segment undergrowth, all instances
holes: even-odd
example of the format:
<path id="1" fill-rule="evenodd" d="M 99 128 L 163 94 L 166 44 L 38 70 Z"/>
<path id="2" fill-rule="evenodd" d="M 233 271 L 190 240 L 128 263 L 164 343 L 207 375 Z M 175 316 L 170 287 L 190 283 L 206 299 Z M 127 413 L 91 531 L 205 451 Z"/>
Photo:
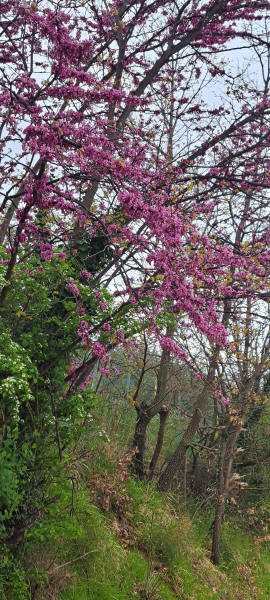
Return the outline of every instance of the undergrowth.
<path id="1" fill-rule="evenodd" d="M 159 494 L 152 485 L 132 479 L 129 474 L 129 465 L 132 453 L 111 462 L 108 471 L 106 465 L 108 458 L 94 458 L 90 468 L 87 462 L 74 483 L 73 478 L 62 476 L 52 482 L 49 492 L 51 500 L 33 527 L 28 530 L 20 550 L 5 549 L 5 560 L 1 572 L 1 598 L 8 600 L 236 600 L 261 600 L 269 598 L 270 591 L 267 540 L 262 540 L 254 555 L 254 540 L 251 534 L 232 521 L 224 521 L 222 536 L 222 561 L 219 569 L 214 567 L 209 560 L 210 550 L 211 509 L 196 512 L 193 519 L 173 495 Z M 5 577 L 13 569 L 14 587 L 5 588 Z"/>
<path id="2" fill-rule="evenodd" d="M 267 536 L 263 535 L 263 519 L 261 519 L 261 534 L 254 538 L 252 526 L 255 515 L 251 509 L 244 525 L 237 513 L 229 521 L 225 519 L 222 531 L 222 559 L 219 569 L 210 563 L 212 512 L 211 506 L 204 509 L 188 504 L 190 514 L 173 494 L 159 494 L 153 484 L 137 480 L 130 476 L 130 465 L 133 453 L 124 455 L 120 449 L 112 454 L 109 446 L 94 452 L 90 460 L 84 460 L 61 468 L 51 482 L 46 506 L 34 523 L 26 532 L 23 543 L 18 548 L 6 547 L 2 549 L 2 562 L 0 574 L 0 593 L 3 600 L 262 600 L 270 597 L 269 541 Z"/>

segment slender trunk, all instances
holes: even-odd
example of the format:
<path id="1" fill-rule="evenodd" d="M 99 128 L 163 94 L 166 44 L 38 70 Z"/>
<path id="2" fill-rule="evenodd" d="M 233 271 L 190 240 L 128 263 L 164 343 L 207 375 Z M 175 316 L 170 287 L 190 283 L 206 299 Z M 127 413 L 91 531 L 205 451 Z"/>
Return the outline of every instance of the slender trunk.
<path id="1" fill-rule="evenodd" d="M 138 418 L 136 424 L 133 442 L 133 445 L 136 450 L 133 461 L 133 465 L 135 473 L 140 479 L 143 479 L 145 475 L 145 469 L 144 462 L 146 439 L 146 434 L 148 425 L 151 419 L 145 410 L 141 408 L 137 408 L 137 412 Z"/>
<path id="2" fill-rule="evenodd" d="M 216 430 L 218 423 L 218 406 L 217 399 L 214 399 L 213 418 L 213 425 L 212 423 L 213 430 L 210 436 L 209 441 L 209 447 L 210 447 L 214 446 L 216 439 Z"/>
<path id="3" fill-rule="evenodd" d="M 192 451 L 193 457 L 192 466 L 191 472 L 192 478 L 196 476 L 197 469 L 198 465 L 198 462 L 199 452 L 195 452 L 193 448 Z"/>
<path id="4" fill-rule="evenodd" d="M 151 405 L 140 404 L 135 404 L 138 417 L 134 435 L 133 446 L 138 449 L 133 460 L 133 464 L 135 472 L 139 478 L 144 478 L 145 474 L 144 457 L 145 452 L 146 434 L 149 423 L 155 415 L 162 411 L 168 411 L 168 407 L 163 405 L 166 393 L 170 359 L 170 354 L 169 350 L 163 350 L 162 352 L 160 364 L 158 371 L 157 382 L 157 389 L 155 397 Z M 144 365 L 137 389 L 133 398 L 136 401 L 144 372 L 146 358 L 145 354 L 144 361 Z M 168 326 L 166 335 L 170 337 L 173 335 L 174 328 L 172 326 Z"/>
<path id="5" fill-rule="evenodd" d="M 216 349 L 213 355 L 209 368 L 208 375 L 206 379 L 204 387 L 197 401 L 197 405 L 190 422 L 179 443 L 173 455 L 159 478 L 158 487 L 159 491 L 168 491 L 169 488 L 177 472 L 180 472 L 184 467 L 186 451 L 189 446 L 192 442 L 194 436 L 197 430 L 204 413 L 207 403 L 209 395 L 209 388 L 214 380 L 216 365 L 216 357 L 218 350 Z"/>
<path id="6" fill-rule="evenodd" d="M 220 560 L 220 536 L 222 519 L 224 511 L 225 500 L 224 491 L 224 466 L 225 460 L 226 444 L 223 439 L 220 456 L 219 463 L 218 486 L 218 495 L 216 505 L 214 524 L 213 530 L 212 541 L 212 547 L 211 560 L 213 564 L 218 565 Z"/>
<path id="7" fill-rule="evenodd" d="M 2 224 L 0 228 L 0 245 L 3 244 L 13 217 L 13 216 L 19 205 L 20 200 L 24 192 L 24 180 L 19 187 L 16 197 L 12 197 L 12 202 L 7 211 L 3 219 Z M 45 163 L 40 159 L 38 159 L 35 165 L 28 171 L 35 174 L 37 174 L 41 168 L 43 173 L 43 165 L 45 168 Z M 27 177 L 28 173 L 27 171 L 24 177 Z"/>
<path id="8" fill-rule="evenodd" d="M 196 409 L 188 426 L 185 432 L 174 453 L 160 477 L 158 484 L 158 489 L 161 491 L 167 491 L 169 488 L 177 472 L 179 472 L 183 469 L 185 460 L 186 451 L 189 446 L 190 445 L 197 430 L 200 422 L 203 415 L 202 411 L 204 408 L 206 403 L 207 397 L 202 401 L 198 402 Z"/>
<path id="9" fill-rule="evenodd" d="M 183 478 L 183 497 L 184 505 L 186 508 L 187 492 L 187 455 L 185 455 L 184 469 Z"/>
<path id="10" fill-rule="evenodd" d="M 192 490 L 194 490 L 196 486 L 197 475 L 198 471 L 198 464 L 199 452 L 193 450 L 195 449 L 191 448 L 192 454 L 192 464 L 191 471 L 190 486 Z"/>
<path id="11" fill-rule="evenodd" d="M 16 230 L 16 235 L 15 237 L 16 241 L 14 245 L 5 276 L 5 280 L 6 282 L 3 286 L 0 297 L 0 307 L 2 307 L 6 298 L 9 288 L 10 282 L 14 268 L 16 263 L 19 246 L 19 237 L 22 231 L 27 217 L 30 210 L 30 208 L 27 204 L 24 209 L 19 223 Z"/>
<path id="12" fill-rule="evenodd" d="M 231 432 L 227 440 L 223 442 L 221 450 L 219 468 L 218 495 L 216 505 L 212 542 L 212 547 L 211 560 L 213 564 L 218 565 L 220 561 L 220 538 L 222 521 L 224 513 L 226 499 L 227 499 L 230 487 L 230 483 L 232 470 L 232 465 L 235 452 L 235 445 L 240 432 L 239 426 L 235 431 Z"/>
<path id="13" fill-rule="evenodd" d="M 155 448 L 149 467 L 149 480 L 152 480 L 154 475 L 155 475 L 155 470 L 158 459 L 163 446 L 165 427 L 165 426 L 169 411 L 168 411 L 167 407 L 164 407 L 159 413 L 159 420 L 160 418 L 159 429 Z"/>

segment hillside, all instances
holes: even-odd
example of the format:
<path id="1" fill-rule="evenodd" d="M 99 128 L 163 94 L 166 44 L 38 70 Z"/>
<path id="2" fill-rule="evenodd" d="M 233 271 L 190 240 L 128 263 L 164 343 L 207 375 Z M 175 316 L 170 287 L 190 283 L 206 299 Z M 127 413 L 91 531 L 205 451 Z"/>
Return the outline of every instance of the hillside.
<path id="1" fill-rule="evenodd" d="M 34 528 L 29 528 L 17 557 L 20 570 L 16 570 L 16 563 L 6 562 L 8 569 L 13 568 L 13 586 L 6 589 L 4 585 L 5 571 L 2 570 L 2 598 L 16 600 L 85 600 L 266 600 L 270 593 L 270 581 L 268 539 L 255 542 L 255 531 L 251 534 L 244 526 L 244 515 L 225 520 L 222 533 L 222 559 L 219 569 L 210 562 L 210 548 L 211 510 L 198 509 L 192 500 L 185 509 L 173 494 L 168 495 L 157 492 L 153 485 L 137 481 L 128 475 L 130 455 L 118 456 L 116 463 L 109 459 L 109 446 L 106 455 L 93 457 L 85 461 L 79 472 L 75 463 L 65 466 L 52 483 L 49 491 L 51 499 L 42 513 L 37 516 Z"/>

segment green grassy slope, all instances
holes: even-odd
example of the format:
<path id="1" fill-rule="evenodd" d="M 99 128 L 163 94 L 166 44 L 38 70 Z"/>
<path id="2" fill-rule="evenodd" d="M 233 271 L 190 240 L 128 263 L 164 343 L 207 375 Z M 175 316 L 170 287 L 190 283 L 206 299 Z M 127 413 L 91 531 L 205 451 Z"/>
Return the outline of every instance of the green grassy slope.
<path id="1" fill-rule="evenodd" d="M 214 567 L 209 560 L 210 552 L 209 530 L 213 516 L 197 512 L 194 522 L 172 496 L 159 494 L 152 486 L 128 478 L 123 466 L 124 475 L 100 473 L 81 478 L 75 486 L 72 505 L 70 480 L 64 479 L 53 485 L 51 491 L 52 496 L 57 498 L 61 487 L 61 500 L 51 503 L 41 517 L 37 526 L 29 530 L 23 552 L 23 559 L 32 590 L 32 600 L 222 600 L 267 600 L 270 596 L 270 572 L 267 542 L 256 550 L 253 539 L 233 522 L 225 522 L 223 526 L 222 547 L 222 562 L 219 568 Z M 20 598 L 15 593 L 14 600 Z"/>

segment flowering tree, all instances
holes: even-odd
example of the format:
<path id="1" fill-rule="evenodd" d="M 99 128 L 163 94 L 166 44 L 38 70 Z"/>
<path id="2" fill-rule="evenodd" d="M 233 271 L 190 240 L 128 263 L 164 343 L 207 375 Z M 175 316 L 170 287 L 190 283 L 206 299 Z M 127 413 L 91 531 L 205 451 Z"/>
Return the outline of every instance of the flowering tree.
<path id="1" fill-rule="evenodd" d="M 265 297 L 269 252 L 264 248 L 269 238 L 266 197 L 270 182 L 269 148 L 269 72 L 267 66 L 269 43 L 266 23 L 268 0 L 239 2 L 234 0 L 170 2 L 123 2 L 40 0 L 36 2 L 1 1 L 0 12 L 1 73 L 0 82 L 1 114 L 1 240 L 2 244 L 0 305 L 5 326 L 14 341 L 28 351 L 41 376 L 50 378 L 52 389 L 46 391 L 51 399 L 60 458 L 62 451 L 54 393 L 67 398 L 88 383 L 93 365 L 99 359 L 103 375 L 109 374 L 109 351 L 141 328 L 148 329 L 160 343 L 163 352 L 188 359 L 186 351 L 165 333 L 164 310 L 182 316 L 218 348 L 228 344 L 226 329 L 217 309 L 219 300 L 231 301 L 243 297 Z M 250 68 L 237 70 L 231 57 L 243 47 L 248 58 L 257 62 L 258 80 L 255 85 L 249 82 Z M 241 231 L 248 218 L 248 235 L 243 242 Z M 235 228 L 229 217 L 233 209 Z M 30 336 L 29 321 L 34 322 Z M 3 414 L 3 432 L 7 424 Z M 43 284 L 48 292 L 43 297 Z"/>
<path id="2" fill-rule="evenodd" d="M 110 351 L 144 329 L 161 345 L 165 364 L 175 355 L 182 360 L 189 360 L 184 346 L 166 333 L 166 314 L 185 320 L 186 329 L 194 329 L 214 346 L 213 358 L 202 390 L 201 407 L 215 376 L 218 352 L 230 344 L 225 321 L 220 313 L 220 303 L 232 306 L 237 301 L 268 299 L 269 231 L 267 204 L 270 182 L 269 133 L 269 43 L 268 30 L 269 0 L 69 0 L 2 0 L 0 4 L 0 204 L 1 208 L 0 261 L 0 433 L 0 480 L 5 481 L 0 508 L 0 534 L 10 545 L 18 543 L 47 500 L 40 490 L 55 473 L 55 451 L 62 463 L 67 447 L 76 453 L 83 428 L 91 427 L 89 415 L 92 399 L 89 384 L 94 363 L 98 363 L 101 376 L 110 375 Z M 198 412 L 179 452 L 183 455 L 201 418 Z M 163 472 L 159 487 L 165 490 L 174 475 L 175 467 Z M 164 376 L 157 393 L 159 413 L 164 401 Z M 244 57 L 238 68 L 235 56 Z"/>
<path id="3" fill-rule="evenodd" d="M 101 281 L 111 284 L 124 304 L 143 312 L 162 345 L 184 358 L 182 350 L 161 334 L 155 318 L 169 300 L 175 312 L 184 311 L 199 330 L 219 344 L 226 344 L 226 333 L 215 309 L 216 296 L 236 297 L 264 291 L 268 252 L 263 249 L 267 239 L 266 227 L 250 233 L 251 244 L 247 250 L 239 244 L 235 253 L 231 245 L 230 233 L 219 225 L 224 199 L 237 202 L 239 216 L 247 210 L 256 219 L 257 202 L 265 202 L 265 192 L 269 187 L 269 103 L 268 92 L 269 76 L 264 69 L 257 86 L 240 84 L 239 73 L 232 74 L 224 58 L 240 46 L 253 53 L 262 67 L 270 43 L 262 25 L 269 3 L 265 0 L 240 3 L 236 0 L 169 2 L 52 2 L 43 0 L 32 2 L 1 2 L 1 150 L 2 242 L 6 243 L 5 276 L 0 301 L 4 307 L 16 270 L 16 262 L 31 250 L 38 249 L 41 261 L 51 261 L 56 255 L 64 260 L 68 248 L 76 252 L 83 235 L 90 262 L 110 248 L 108 260 L 93 276 L 91 269 L 82 269 L 93 294 Z M 104 323 L 91 334 L 88 323 L 82 317 L 78 334 L 95 359 L 106 354 L 98 339 Z M 172 121 L 176 122 L 174 161 L 168 164 L 167 150 L 164 146 Z M 173 99 L 170 120 L 159 122 L 160 104 L 169 93 Z M 214 99 L 212 93 L 220 84 L 227 87 L 227 102 Z M 212 235 L 204 235 L 203 223 L 212 218 Z M 261 280 L 255 291 L 248 275 L 251 271 Z M 80 297 L 76 281 L 66 282 L 76 298 Z M 225 275 L 233 268 L 235 272 L 234 285 L 230 285 Z M 249 196 L 248 209 L 238 196 L 244 192 Z M 112 328 L 109 348 L 117 334 Z M 81 384 L 83 375 L 79 365 L 78 377 Z M 84 375 L 89 372 L 84 364 Z M 208 95 L 203 91 L 209 85 Z"/>
<path id="4" fill-rule="evenodd" d="M 216 217 L 217 221 L 224 226 L 222 236 L 228 242 L 230 238 L 234 255 L 238 255 L 240 249 L 250 256 L 252 252 L 254 257 L 258 254 L 259 260 L 255 268 L 246 273 L 247 281 L 252 282 L 253 293 L 248 293 L 245 301 L 249 307 L 251 302 L 258 302 L 257 311 L 247 316 L 249 329 L 252 325 L 256 331 L 255 339 L 258 346 L 263 345 L 263 333 L 260 327 L 257 331 L 257 321 L 267 319 L 267 312 L 268 294 L 260 291 L 262 282 L 259 276 L 261 255 L 260 254 L 261 242 L 257 242 L 253 246 L 253 239 L 264 235 L 267 218 L 267 211 L 265 214 L 265 203 L 254 198 L 252 206 L 249 193 L 240 192 L 234 197 L 225 197 L 230 207 L 220 204 Z M 162 474 L 159 483 L 160 489 L 167 489 L 177 471 L 181 470 L 187 450 L 198 428 L 205 411 L 209 395 L 213 390 L 213 385 L 216 380 L 220 358 L 221 345 L 217 344 L 205 344 L 205 337 L 193 330 L 192 336 L 187 322 L 182 319 L 182 346 L 186 348 L 193 366 L 197 369 L 198 365 L 194 356 L 196 350 L 199 355 L 199 363 L 204 364 L 202 369 L 204 384 L 204 388 L 198 399 L 192 418 L 177 447 L 174 454 Z M 240 318 L 239 307 L 243 301 L 240 294 L 237 300 L 232 301 L 231 291 L 235 286 L 239 274 L 232 264 L 232 270 L 228 270 L 224 280 L 224 274 L 220 276 L 227 289 L 228 293 L 221 295 L 219 310 L 222 315 L 222 321 L 230 335 L 228 339 L 230 343 L 223 347 L 225 351 L 226 361 L 226 375 L 228 376 L 238 355 L 238 346 L 240 341 L 235 342 L 235 333 L 236 321 Z M 231 398 L 230 389 L 226 395 L 220 379 L 220 388 L 215 391 L 216 397 L 226 404 Z M 261 368 L 256 367 L 255 371 L 252 375 L 257 386 L 267 365 L 264 358 Z M 251 386 L 249 374 L 244 370 L 243 380 L 247 379 L 247 383 L 243 383 L 243 388 Z M 206 226 L 209 232 L 214 225 L 211 217 Z M 239 216 L 238 207 L 243 204 L 243 211 Z M 241 410 L 248 410 L 247 400 Z M 231 376 L 232 382 L 236 376 L 235 373 Z M 247 352 L 251 351 L 247 342 Z M 231 387 L 235 388 L 235 381 Z M 248 355 L 244 359 L 248 361 Z M 198 371 L 198 377 L 202 376 Z"/>

